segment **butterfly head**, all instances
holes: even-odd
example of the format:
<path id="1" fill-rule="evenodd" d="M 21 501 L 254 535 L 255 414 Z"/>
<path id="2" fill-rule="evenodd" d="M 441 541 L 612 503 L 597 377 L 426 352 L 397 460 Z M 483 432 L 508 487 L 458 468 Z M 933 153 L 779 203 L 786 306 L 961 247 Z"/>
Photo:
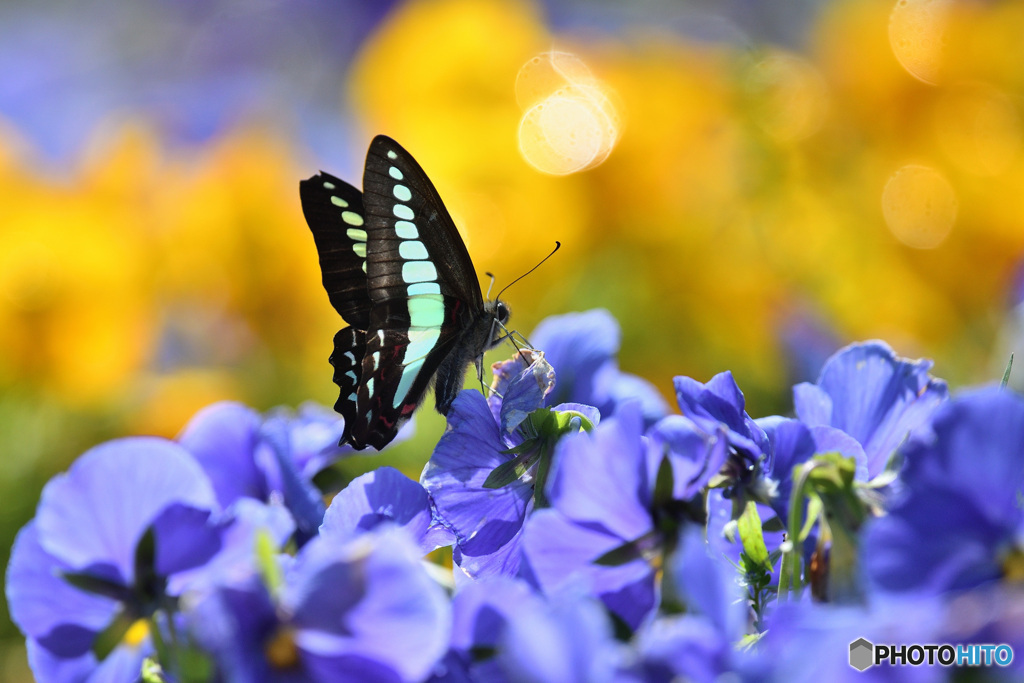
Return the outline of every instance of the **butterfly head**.
<path id="1" fill-rule="evenodd" d="M 488 317 L 492 319 L 491 332 L 491 338 L 488 344 L 488 348 L 492 348 L 505 338 L 507 331 L 505 327 L 511 316 L 511 310 L 509 305 L 499 299 L 485 302 L 484 307 Z"/>

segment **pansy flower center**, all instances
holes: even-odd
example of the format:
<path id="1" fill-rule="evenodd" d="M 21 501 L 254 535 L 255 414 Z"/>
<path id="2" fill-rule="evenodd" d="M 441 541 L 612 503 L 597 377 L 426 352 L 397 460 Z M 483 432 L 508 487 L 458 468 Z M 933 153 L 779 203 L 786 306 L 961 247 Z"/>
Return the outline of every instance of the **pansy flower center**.
<path id="1" fill-rule="evenodd" d="M 1018 547 L 1013 547 L 1002 557 L 1002 571 L 1003 577 L 1008 583 L 1024 584 L 1024 548 Z"/>
<path id="2" fill-rule="evenodd" d="M 299 653 L 295 638 L 295 630 L 288 626 L 280 626 L 266 642 L 264 648 L 264 654 L 267 661 L 273 668 L 280 670 L 291 669 L 297 667 L 299 663 Z"/>

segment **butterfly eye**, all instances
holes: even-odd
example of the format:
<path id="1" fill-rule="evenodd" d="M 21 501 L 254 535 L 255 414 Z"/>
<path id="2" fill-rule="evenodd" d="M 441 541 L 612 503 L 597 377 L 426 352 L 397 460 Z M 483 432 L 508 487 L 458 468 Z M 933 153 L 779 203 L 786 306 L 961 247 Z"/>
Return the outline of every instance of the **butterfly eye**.
<path id="1" fill-rule="evenodd" d="M 499 322 L 503 324 L 508 321 L 510 315 L 510 311 L 504 302 L 498 301 L 496 304 L 496 315 Z"/>

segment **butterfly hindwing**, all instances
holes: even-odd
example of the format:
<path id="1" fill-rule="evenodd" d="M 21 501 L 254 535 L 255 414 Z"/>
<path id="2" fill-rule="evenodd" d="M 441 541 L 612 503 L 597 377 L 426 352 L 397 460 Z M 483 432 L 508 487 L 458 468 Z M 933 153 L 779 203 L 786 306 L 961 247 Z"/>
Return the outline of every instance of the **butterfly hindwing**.
<path id="1" fill-rule="evenodd" d="M 358 412 L 358 394 L 362 384 L 363 361 L 366 350 L 366 337 L 364 332 L 348 326 L 339 331 L 334 337 L 334 350 L 329 359 L 334 368 L 334 381 L 340 388 L 339 398 L 335 405 L 335 410 L 345 418 L 345 429 L 342 442 L 348 441 L 354 425 L 356 424 Z"/>
<path id="2" fill-rule="evenodd" d="M 332 305 L 346 322 L 358 329 L 365 330 L 369 323 L 369 296 L 367 288 L 366 262 L 367 240 L 362 195 L 356 188 L 333 176 L 322 172 L 300 183 L 300 194 L 304 215 L 313 234 L 319 256 L 323 284 Z"/>

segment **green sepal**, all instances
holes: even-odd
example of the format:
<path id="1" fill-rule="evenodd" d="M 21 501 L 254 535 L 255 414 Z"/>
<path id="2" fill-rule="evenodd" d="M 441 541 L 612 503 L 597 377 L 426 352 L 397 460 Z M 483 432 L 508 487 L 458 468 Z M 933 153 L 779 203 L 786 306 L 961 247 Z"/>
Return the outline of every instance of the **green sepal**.
<path id="1" fill-rule="evenodd" d="M 141 668 L 141 680 L 145 683 L 167 683 L 167 679 L 160 664 L 154 657 L 151 656 L 144 659 Z"/>
<path id="2" fill-rule="evenodd" d="M 664 454 L 661 459 L 656 476 L 655 485 L 653 495 L 653 507 L 656 509 L 664 506 L 673 500 L 674 482 L 674 475 L 668 455 Z"/>
<path id="3" fill-rule="evenodd" d="M 528 473 L 530 468 L 533 464 L 536 451 L 531 451 L 517 454 L 514 458 L 499 465 L 491 471 L 483 484 L 484 488 L 495 489 L 504 487 L 520 479 Z"/>
<path id="4" fill-rule="evenodd" d="M 260 529 L 256 534 L 255 541 L 255 554 L 258 571 L 265 587 L 270 595 L 277 595 L 284 582 L 283 572 L 277 559 L 278 552 L 275 544 L 268 531 Z"/>
<path id="5" fill-rule="evenodd" d="M 741 651 L 749 651 L 753 649 L 766 634 L 766 631 L 744 635 L 736 645 L 736 648 Z"/>
<path id="6" fill-rule="evenodd" d="M 746 558 L 756 564 L 771 570 L 769 562 L 769 554 L 763 538 L 762 525 L 755 503 L 750 500 L 738 520 L 738 531 Z M 748 572 L 751 568 L 746 568 Z"/>
<path id="7" fill-rule="evenodd" d="M 1011 351 L 1008 362 L 1003 375 L 1001 382 L 1001 388 L 1006 388 L 1009 381 L 1010 376 L 1013 362 L 1014 355 Z"/>
<path id="8" fill-rule="evenodd" d="M 762 532 L 780 532 L 785 530 L 785 523 L 777 516 L 776 516 L 762 523 Z"/>
<path id="9" fill-rule="evenodd" d="M 103 662 L 117 646 L 121 644 L 125 636 L 138 617 L 122 609 L 104 629 L 97 634 L 93 642 L 91 650 L 98 661 Z"/>
<path id="10" fill-rule="evenodd" d="M 496 656 L 498 652 L 497 648 L 490 646 L 474 646 L 469 649 L 470 658 L 474 662 L 481 662 L 491 659 Z"/>
<path id="11" fill-rule="evenodd" d="M 660 542 L 660 535 L 654 530 L 636 539 L 623 544 L 612 549 L 603 554 L 593 561 L 595 565 L 612 567 L 624 565 L 639 559 L 647 560 L 655 553 Z"/>
<path id="12" fill-rule="evenodd" d="M 119 602 L 127 602 L 131 596 L 131 590 L 116 582 L 105 578 L 97 577 L 85 572 L 62 572 L 61 577 L 71 585 L 85 592 L 109 598 Z"/>
<path id="13" fill-rule="evenodd" d="M 178 677 L 181 683 L 208 683 L 215 680 L 215 668 L 209 655 L 197 646 L 191 644 L 177 650 L 177 662 L 180 673 Z"/>
<path id="14" fill-rule="evenodd" d="M 806 516 L 798 538 L 801 543 L 808 538 L 819 518 L 823 513 L 823 505 L 820 497 L 812 495 L 808 501 Z"/>
<path id="15" fill-rule="evenodd" d="M 589 432 L 593 431 L 594 427 L 593 423 L 583 414 L 577 411 L 569 410 L 563 411 L 552 411 L 556 418 L 555 427 L 559 435 L 560 434 L 576 431 L 576 427 L 573 426 L 572 422 L 574 418 L 578 418 L 580 423 L 579 428 L 583 431 Z"/>

